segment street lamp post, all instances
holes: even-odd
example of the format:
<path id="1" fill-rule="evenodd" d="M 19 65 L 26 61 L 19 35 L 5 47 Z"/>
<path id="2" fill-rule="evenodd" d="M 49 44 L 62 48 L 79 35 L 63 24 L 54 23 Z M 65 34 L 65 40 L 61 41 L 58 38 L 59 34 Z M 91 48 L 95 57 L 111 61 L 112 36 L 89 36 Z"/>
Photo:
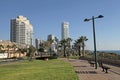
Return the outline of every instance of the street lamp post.
<path id="1" fill-rule="evenodd" d="M 94 20 L 98 18 L 103 18 L 105 16 L 100 15 L 97 17 L 92 16 L 92 18 L 88 19 L 87 18 L 83 21 L 86 21 L 84 22 L 92 20 L 93 26 L 93 32 L 94 44 L 94 49 L 95 61 L 95 69 L 97 69 L 97 59 L 96 46 L 96 40 L 95 29 L 95 25 Z"/>

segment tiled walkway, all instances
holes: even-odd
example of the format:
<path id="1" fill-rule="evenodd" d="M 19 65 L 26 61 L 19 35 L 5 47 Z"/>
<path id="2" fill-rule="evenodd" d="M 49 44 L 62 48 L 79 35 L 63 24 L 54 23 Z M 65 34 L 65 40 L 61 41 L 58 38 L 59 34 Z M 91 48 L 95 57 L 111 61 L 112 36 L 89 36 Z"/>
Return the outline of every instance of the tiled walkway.
<path id="1" fill-rule="evenodd" d="M 96 69 L 93 67 L 91 67 L 89 63 L 87 62 L 89 61 L 83 60 L 71 59 L 67 60 L 69 59 L 62 59 L 69 62 L 74 66 L 76 72 L 79 77 L 80 80 L 120 80 L 120 68 L 118 67 L 106 65 L 108 66 L 112 69 L 108 70 L 108 73 L 103 72 L 101 68 L 102 67 L 98 67 L 98 69 Z"/>

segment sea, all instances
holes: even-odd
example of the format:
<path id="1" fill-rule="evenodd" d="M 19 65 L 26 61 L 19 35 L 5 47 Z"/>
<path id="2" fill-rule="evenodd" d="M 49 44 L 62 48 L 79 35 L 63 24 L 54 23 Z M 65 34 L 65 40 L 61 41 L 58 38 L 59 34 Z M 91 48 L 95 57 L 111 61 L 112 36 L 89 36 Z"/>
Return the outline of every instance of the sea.
<path id="1" fill-rule="evenodd" d="M 119 54 L 120 56 L 120 50 L 99 50 L 97 51 L 103 52 L 114 53 Z"/>

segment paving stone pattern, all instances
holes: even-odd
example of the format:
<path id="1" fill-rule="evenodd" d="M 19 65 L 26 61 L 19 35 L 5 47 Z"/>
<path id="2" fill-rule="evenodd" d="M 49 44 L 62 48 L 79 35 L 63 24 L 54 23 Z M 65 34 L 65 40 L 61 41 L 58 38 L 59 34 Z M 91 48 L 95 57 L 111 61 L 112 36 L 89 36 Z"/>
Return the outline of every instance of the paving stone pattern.
<path id="1" fill-rule="evenodd" d="M 106 65 L 108 66 L 112 69 L 108 70 L 108 73 L 103 72 L 101 67 L 98 67 L 98 69 L 93 68 L 95 67 L 89 66 L 91 65 L 87 62 L 89 61 L 84 60 L 72 59 L 61 58 L 62 60 L 67 61 L 71 63 L 75 69 L 75 71 L 79 77 L 79 80 L 120 80 L 120 67 L 110 66 L 112 65 Z"/>

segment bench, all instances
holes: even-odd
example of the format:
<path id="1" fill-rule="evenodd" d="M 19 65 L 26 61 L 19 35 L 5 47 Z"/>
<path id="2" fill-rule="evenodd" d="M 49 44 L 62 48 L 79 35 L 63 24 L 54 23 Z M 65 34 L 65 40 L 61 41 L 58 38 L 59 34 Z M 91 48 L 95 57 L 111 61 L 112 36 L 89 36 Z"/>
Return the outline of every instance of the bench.
<path id="1" fill-rule="evenodd" d="M 108 73 L 108 69 L 110 69 L 110 67 L 104 66 L 102 66 L 103 72 L 105 69 L 105 73 Z"/>
<path id="2" fill-rule="evenodd" d="M 89 65 L 90 64 L 93 68 L 95 63 L 94 61 L 88 61 Z"/>
<path id="3" fill-rule="evenodd" d="M 103 69 L 103 73 L 105 70 L 105 73 L 108 73 L 108 69 L 109 69 L 111 68 L 102 64 L 104 63 L 100 62 L 99 61 L 99 66 Z"/>

